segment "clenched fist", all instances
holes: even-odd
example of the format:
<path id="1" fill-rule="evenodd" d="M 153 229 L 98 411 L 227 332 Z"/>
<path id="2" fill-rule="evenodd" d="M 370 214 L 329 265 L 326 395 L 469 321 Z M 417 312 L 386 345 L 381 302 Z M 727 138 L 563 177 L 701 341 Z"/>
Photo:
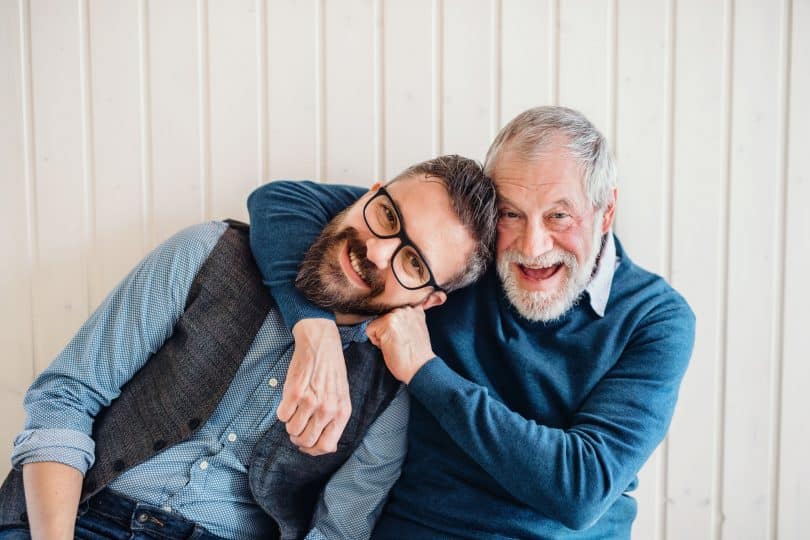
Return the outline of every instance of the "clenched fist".
<path id="1" fill-rule="evenodd" d="M 374 345 L 381 349 L 386 365 L 395 378 L 407 385 L 421 367 L 435 356 L 431 344 L 427 327 L 426 327 L 424 310 L 420 307 L 405 307 L 395 309 L 371 322 L 367 327 L 367 334 Z"/>

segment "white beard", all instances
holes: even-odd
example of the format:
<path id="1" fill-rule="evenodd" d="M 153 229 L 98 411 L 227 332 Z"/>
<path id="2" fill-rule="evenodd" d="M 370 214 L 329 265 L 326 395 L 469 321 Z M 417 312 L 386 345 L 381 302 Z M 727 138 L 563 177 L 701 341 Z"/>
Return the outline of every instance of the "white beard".
<path id="1" fill-rule="evenodd" d="M 602 247 L 601 236 L 601 216 L 597 216 L 591 253 L 581 266 L 572 252 L 556 248 L 532 259 L 524 257 L 521 253 L 515 250 L 508 250 L 502 253 L 497 263 L 497 271 L 508 299 L 520 315 L 531 321 L 551 322 L 557 319 L 573 307 L 582 295 L 592 278 L 596 262 Z M 562 263 L 564 267 L 557 271 L 565 271 L 566 275 L 557 290 L 549 291 L 530 291 L 521 288 L 515 273 L 519 271 L 512 263 L 536 267 L 548 267 Z"/>

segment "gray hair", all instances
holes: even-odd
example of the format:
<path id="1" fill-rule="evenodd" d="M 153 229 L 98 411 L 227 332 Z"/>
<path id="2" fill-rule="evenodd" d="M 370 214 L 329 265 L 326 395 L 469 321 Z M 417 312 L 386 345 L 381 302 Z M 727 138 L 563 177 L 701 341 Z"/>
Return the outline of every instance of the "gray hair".
<path id="1" fill-rule="evenodd" d="M 484 166 L 485 173 L 491 177 L 498 160 L 506 149 L 513 151 L 518 158 L 528 161 L 535 161 L 540 159 L 551 143 L 555 135 L 563 135 L 567 140 L 565 147 L 571 157 L 579 163 L 583 173 L 583 187 L 592 205 L 599 210 L 604 209 L 612 200 L 612 191 L 617 185 L 617 172 L 615 163 L 605 138 L 582 113 L 568 108 L 557 106 L 543 106 L 530 109 L 520 114 L 507 124 L 499 133 L 488 150 Z"/>

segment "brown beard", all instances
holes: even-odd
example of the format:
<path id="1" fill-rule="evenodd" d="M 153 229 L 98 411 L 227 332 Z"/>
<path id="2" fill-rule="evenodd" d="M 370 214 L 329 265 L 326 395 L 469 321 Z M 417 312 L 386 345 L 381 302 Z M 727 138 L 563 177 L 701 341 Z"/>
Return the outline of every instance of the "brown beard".
<path id="1" fill-rule="evenodd" d="M 342 215 L 341 213 L 325 227 L 317 239 L 307 251 L 301 264 L 295 283 L 296 288 L 300 291 L 313 303 L 332 312 L 370 316 L 381 315 L 394 307 L 375 303 L 374 299 L 385 290 L 385 282 L 380 271 L 366 256 L 366 246 L 359 238 L 358 231 L 351 226 L 339 231 Z M 339 250 L 344 240 L 348 242 L 350 251 L 357 259 L 363 276 L 371 290 L 365 293 L 356 293 L 343 272 L 338 261 Z"/>

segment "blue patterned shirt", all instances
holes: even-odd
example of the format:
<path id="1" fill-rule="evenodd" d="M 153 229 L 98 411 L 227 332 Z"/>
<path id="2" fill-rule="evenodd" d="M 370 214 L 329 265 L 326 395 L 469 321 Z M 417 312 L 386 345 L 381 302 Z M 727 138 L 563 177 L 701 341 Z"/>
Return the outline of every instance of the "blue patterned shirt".
<path id="1" fill-rule="evenodd" d="M 49 367 L 35 379 L 24 400 L 27 417 L 24 431 L 16 438 L 11 461 L 15 468 L 31 462 L 55 461 L 70 465 L 84 474 L 94 462 L 94 443 L 91 437 L 94 416 L 118 396 L 121 389 L 171 335 L 182 313 L 192 281 L 228 225 L 211 221 L 180 232 L 150 253 L 108 296 Z M 203 427 L 189 439 L 158 454 L 115 479 L 108 487 L 129 497 L 176 512 L 225 538 L 262 538 L 274 524 L 254 502 L 248 486 L 247 467 L 255 443 L 277 421 L 276 412 L 294 344 L 293 338 L 274 307 L 269 313 L 219 405 Z M 369 429 L 361 445 L 330 481 L 319 503 L 309 538 L 368 538 L 389 489 L 397 478 L 406 448 L 408 396 L 402 389 Z M 365 324 L 339 328 L 344 348 L 354 341 L 366 341 Z"/>

